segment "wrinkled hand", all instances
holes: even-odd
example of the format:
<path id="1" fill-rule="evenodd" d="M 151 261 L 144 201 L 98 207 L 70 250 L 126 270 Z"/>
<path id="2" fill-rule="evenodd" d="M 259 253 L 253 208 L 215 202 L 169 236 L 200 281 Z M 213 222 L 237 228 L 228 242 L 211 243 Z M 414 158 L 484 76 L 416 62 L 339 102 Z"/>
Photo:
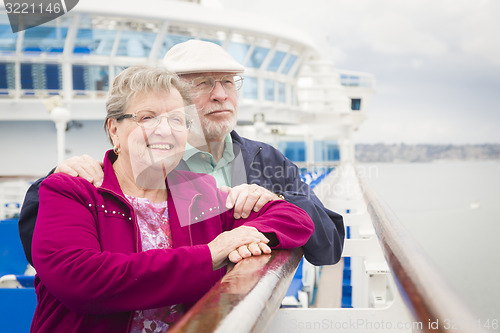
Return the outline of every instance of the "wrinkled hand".
<path id="1" fill-rule="evenodd" d="M 228 257 L 231 262 L 236 263 L 244 258 L 253 255 L 259 255 L 263 253 L 270 253 L 271 249 L 265 244 L 270 241 L 266 237 L 255 228 L 247 226 L 242 226 L 220 234 L 212 241 L 208 245 L 211 253 L 213 266 L 214 271 L 224 266 Z"/>
<path id="2" fill-rule="evenodd" d="M 240 261 L 245 258 L 252 256 L 258 256 L 262 254 L 271 254 L 271 248 L 265 243 L 261 242 L 259 243 L 253 243 L 246 245 L 241 246 L 236 250 L 229 253 L 228 258 L 232 263 L 236 263 Z"/>
<path id="3" fill-rule="evenodd" d="M 102 163 L 94 159 L 88 155 L 83 155 L 81 156 L 75 156 L 68 159 L 64 161 L 59 165 L 55 168 L 55 173 L 64 173 L 70 175 L 74 177 L 80 177 L 85 179 L 97 187 L 101 186 L 104 176 L 102 167 Z"/>
<path id="4" fill-rule="evenodd" d="M 257 212 L 268 202 L 281 199 L 276 194 L 256 184 L 243 184 L 231 188 L 223 185 L 220 189 L 225 192 L 229 192 L 226 202 L 226 209 L 234 209 L 234 218 L 238 219 L 241 218 L 247 218 L 250 214 L 252 210 Z"/>

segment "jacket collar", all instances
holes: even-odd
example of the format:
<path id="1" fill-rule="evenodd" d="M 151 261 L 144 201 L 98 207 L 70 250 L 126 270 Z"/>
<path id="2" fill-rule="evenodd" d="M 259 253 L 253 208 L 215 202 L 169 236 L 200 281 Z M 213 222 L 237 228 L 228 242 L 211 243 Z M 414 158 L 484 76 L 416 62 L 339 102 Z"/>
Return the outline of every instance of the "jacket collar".
<path id="1" fill-rule="evenodd" d="M 120 187 L 113 168 L 113 163 L 116 161 L 117 157 L 113 150 L 108 150 L 105 155 L 103 162 L 103 167 L 104 177 L 103 182 L 100 188 L 106 190 L 114 192 L 123 196 L 123 193 Z"/>
<path id="2" fill-rule="evenodd" d="M 214 196 L 213 188 L 216 188 L 215 181 L 211 176 L 203 174 L 199 174 L 187 171 L 177 170 L 172 171 L 167 175 L 166 182 L 168 193 L 168 205 L 173 204 L 176 208 L 176 212 L 180 222 L 191 221 L 191 210 L 197 208 L 193 203 L 198 196 L 203 195 Z M 121 189 L 113 168 L 113 164 L 117 158 L 113 151 L 109 149 L 104 158 L 103 165 L 104 177 L 102 185 L 100 189 L 104 191 L 111 192 L 124 198 L 125 197 Z"/>
<path id="3" fill-rule="evenodd" d="M 237 132 L 233 130 L 230 134 L 232 138 L 233 142 L 233 148 L 235 153 L 235 157 L 241 150 L 241 153 L 245 162 L 245 165 L 251 165 L 253 158 L 261 149 L 261 145 L 255 144 L 249 144 L 249 140 L 240 136 Z"/>

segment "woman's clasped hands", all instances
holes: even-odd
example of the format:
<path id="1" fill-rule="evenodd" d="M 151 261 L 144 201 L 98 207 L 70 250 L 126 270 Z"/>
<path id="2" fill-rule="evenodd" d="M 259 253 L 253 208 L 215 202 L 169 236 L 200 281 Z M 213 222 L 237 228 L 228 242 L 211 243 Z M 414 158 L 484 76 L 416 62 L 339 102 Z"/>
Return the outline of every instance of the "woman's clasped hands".
<path id="1" fill-rule="evenodd" d="M 266 236 L 253 227 L 245 226 L 241 226 L 232 230 L 221 233 L 212 241 L 208 245 L 211 253 L 213 266 L 214 271 L 224 266 L 228 260 L 231 262 L 236 263 L 247 257 L 271 253 L 271 248 L 266 244 L 270 241 Z"/>

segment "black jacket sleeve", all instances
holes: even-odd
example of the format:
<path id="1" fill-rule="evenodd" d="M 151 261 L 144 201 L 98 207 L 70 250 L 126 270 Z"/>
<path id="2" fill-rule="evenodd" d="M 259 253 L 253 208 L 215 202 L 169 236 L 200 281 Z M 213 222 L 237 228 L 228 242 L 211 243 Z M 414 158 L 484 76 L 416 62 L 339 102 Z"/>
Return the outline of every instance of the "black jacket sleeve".
<path id="1" fill-rule="evenodd" d="M 317 197 L 309 186 L 301 180 L 299 168 L 277 150 L 266 144 L 258 143 L 260 148 L 254 156 L 247 156 L 247 179 L 249 184 L 254 183 L 262 186 L 276 193 L 282 194 L 288 202 L 292 203 L 306 211 L 313 221 L 315 226 L 315 231 L 303 248 L 305 257 L 313 265 L 331 265 L 336 263 L 340 260 L 343 248 L 345 233 L 344 225 L 342 216 L 326 208 Z M 243 140 L 244 144 L 252 144 L 252 140 Z"/>
<path id="2" fill-rule="evenodd" d="M 47 176 L 36 181 L 31 185 L 26 194 L 21 210 L 18 223 L 20 238 L 22 243 L 26 258 L 31 265 L 33 266 L 31 249 L 33 233 L 37 217 L 39 205 L 39 189 L 40 185 L 43 180 L 49 176 Z M 53 169 L 49 174 L 49 175 L 53 173 Z"/>
<path id="3" fill-rule="evenodd" d="M 324 207 L 308 185 L 304 184 L 304 188 L 299 191 L 284 191 L 282 194 L 288 202 L 292 203 L 306 211 L 313 221 L 315 226 L 315 231 L 308 241 L 304 246 L 304 256 L 309 262 L 315 265 L 331 265 L 337 263 L 341 257 L 345 235 L 343 220 L 342 216 Z"/>

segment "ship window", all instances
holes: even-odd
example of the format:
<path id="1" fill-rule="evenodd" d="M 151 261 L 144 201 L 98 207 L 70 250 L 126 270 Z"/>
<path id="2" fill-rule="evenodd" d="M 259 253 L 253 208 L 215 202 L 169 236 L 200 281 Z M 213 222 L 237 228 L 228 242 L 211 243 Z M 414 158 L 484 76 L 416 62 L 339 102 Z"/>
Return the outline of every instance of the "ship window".
<path id="1" fill-rule="evenodd" d="M 85 66 L 79 65 L 74 65 L 72 69 L 73 85 L 73 90 L 86 90 L 85 87 L 86 87 L 85 82 Z"/>
<path id="2" fill-rule="evenodd" d="M 264 99 L 268 101 L 274 101 L 275 99 L 275 81 L 273 80 L 265 79 L 264 82 Z"/>
<path id="3" fill-rule="evenodd" d="M 326 156 L 326 160 L 329 161 L 338 161 L 340 158 L 340 152 L 339 147 L 337 142 L 327 141 L 323 144 L 325 144 Z"/>
<path id="4" fill-rule="evenodd" d="M 289 159 L 292 161 L 297 162 L 304 162 L 306 158 L 306 149 L 305 142 L 283 141 L 278 144 L 278 146 L 279 150 Z"/>
<path id="5" fill-rule="evenodd" d="M 340 154 L 339 147 L 335 145 L 327 145 L 327 161 L 338 161 L 340 158 Z"/>
<path id="6" fill-rule="evenodd" d="M 107 91 L 109 88 L 109 70 L 108 66 L 93 66 L 73 65 L 73 90 L 88 91 Z"/>
<path id="7" fill-rule="evenodd" d="M 258 46 L 256 47 L 255 47 L 249 59 L 246 64 L 246 66 L 253 68 L 260 68 L 264 60 L 269 52 L 269 50 L 270 49 Z"/>
<path id="8" fill-rule="evenodd" d="M 338 142 L 334 140 L 324 140 L 320 141 L 314 140 L 314 157 L 316 161 L 338 161 L 340 157 L 340 153 L 339 149 Z"/>
<path id="9" fill-rule="evenodd" d="M 15 76 L 14 74 L 15 70 L 14 67 L 14 63 L 0 63 L 0 89 L 15 89 L 15 79 L 14 81 Z M 4 91 L 0 91 L 0 94 L 6 93 Z"/>
<path id="10" fill-rule="evenodd" d="M 230 55 L 238 62 L 242 64 L 244 64 L 243 63 L 250 48 L 251 47 L 247 44 L 237 43 L 231 43 L 228 48 L 227 50 Z"/>
<path id="11" fill-rule="evenodd" d="M 21 78 L 20 76 L 21 89 L 34 89 L 33 80 L 32 68 L 32 64 L 21 64 L 20 68 L 20 72 Z"/>
<path id="12" fill-rule="evenodd" d="M 121 37 L 118 47 L 116 56 L 139 57 L 148 57 L 155 40 L 156 34 L 150 32 L 128 31 L 122 31 Z"/>
<path id="13" fill-rule="evenodd" d="M 282 62 L 286 55 L 286 53 L 282 51 L 276 51 L 272 59 L 267 68 L 268 71 L 271 71 L 276 72 L 279 68 Z"/>
<path id="14" fill-rule="evenodd" d="M 129 67 L 130 66 L 115 66 L 114 69 L 114 75 L 116 76 Z"/>
<path id="15" fill-rule="evenodd" d="M 180 35 L 168 34 L 165 38 L 161 46 L 160 47 L 158 54 L 158 58 L 163 58 L 168 51 L 169 50 L 175 45 L 179 43 L 180 43 L 193 39 L 193 37 L 185 36 Z"/>
<path id="16" fill-rule="evenodd" d="M 286 103 L 286 87 L 285 83 L 281 82 L 278 82 L 278 101 L 281 103 Z"/>
<path id="17" fill-rule="evenodd" d="M 344 74 L 342 74 L 341 73 L 340 78 L 341 85 L 345 86 L 349 86 L 349 76 Z"/>
<path id="18" fill-rule="evenodd" d="M 18 34 L 12 33 L 12 31 L 10 25 L 2 24 L 0 24 L 0 51 L 7 51 L 15 52 L 17 39 Z"/>
<path id="19" fill-rule="evenodd" d="M 76 36 L 74 49 L 73 52 L 76 55 L 84 55 L 88 54 L 97 55 L 111 55 L 112 48 L 116 37 L 116 30 L 90 29 L 84 28 L 86 29 L 79 29 Z"/>
<path id="20" fill-rule="evenodd" d="M 62 89 L 62 77 L 61 66 L 58 64 L 48 64 L 46 65 L 45 66 L 45 88 L 49 90 L 58 90 Z"/>
<path id="21" fill-rule="evenodd" d="M 343 86 L 352 87 L 366 86 L 366 81 L 364 85 L 361 77 L 353 75 L 348 75 L 342 74 L 341 77 L 341 83 Z"/>
<path id="22" fill-rule="evenodd" d="M 258 79 L 255 77 L 248 77 L 248 76 L 244 78 L 243 91 L 243 96 L 244 98 L 253 99 L 258 99 Z"/>
<path id="23" fill-rule="evenodd" d="M 68 28 L 66 27 L 42 26 L 38 26 L 25 30 L 23 44 L 22 48 L 24 52 L 37 52 L 58 53 L 62 53 L 63 50 Z"/>
<path id="24" fill-rule="evenodd" d="M 290 74 L 289 73 L 296 61 L 298 57 L 295 55 L 290 55 L 287 60 L 282 71 L 282 73 L 286 74 Z"/>
<path id="25" fill-rule="evenodd" d="M 58 64 L 39 64 L 23 63 L 20 67 L 20 76 L 21 89 L 26 90 L 58 90 L 62 89 L 62 81 L 61 66 Z M 12 72 L 14 68 L 6 68 L 6 70 Z M 8 81 L 8 85 L 12 87 L 14 83 Z M 49 94 L 57 94 L 57 92 L 49 92 Z"/>
<path id="26" fill-rule="evenodd" d="M 356 111 L 360 111 L 361 109 L 361 99 L 357 98 L 353 98 L 352 100 L 351 98 L 351 110 Z"/>
<path id="27" fill-rule="evenodd" d="M 201 38 L 200 40 L 209 42 L 217 44 L 220 46 L 224 45 L 222 44 L 224 43 L 220 40 L 205 38 Z"/>

